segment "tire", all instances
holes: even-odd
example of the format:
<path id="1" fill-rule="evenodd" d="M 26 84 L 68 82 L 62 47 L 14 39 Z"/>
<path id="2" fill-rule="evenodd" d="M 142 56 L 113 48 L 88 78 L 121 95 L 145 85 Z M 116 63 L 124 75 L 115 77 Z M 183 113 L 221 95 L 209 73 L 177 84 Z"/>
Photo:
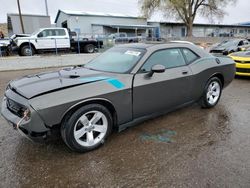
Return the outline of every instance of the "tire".
<path id="1" fill-rule="evenodd" d="M 97 104 L 91 104 L 82 107 L 77 110 L 72 114 L 69 115 L 62 124 L 61 129 L 61 135 L 63 140 L 70 149 L 79 153 L 90 151 L 96 149 L 104 144 L 105 139 L 108 137 L 111 132 L 113 123 L 111 114 L 107 108 L 101 105 Z"/>
<path id="2" fill-rule="evenodd" d="M 200 100 L 200 104 L 202 108 L 211 108 L 215 106 L 216 106 L 220 99 L 222 91 L 222 84 L 220 79 L 216 77 L 212 77 L 208 82 L 204 90 L 203 96 L 202 96 Z"/>
<path id="3" fill-rule="evenodd" d="M 35 52 L 34 48 L 32 46 L 26 45 L 20 48 L 22 49 L 20 51 L 22 56 L 33 56 Z"/>
<path id="4" fill-rule="evenodd" d="M 95 46 L 93 44 L 89 44 L 84 47 L 84 52 L 87 53 L 94 53 L 95 51 Z"/>

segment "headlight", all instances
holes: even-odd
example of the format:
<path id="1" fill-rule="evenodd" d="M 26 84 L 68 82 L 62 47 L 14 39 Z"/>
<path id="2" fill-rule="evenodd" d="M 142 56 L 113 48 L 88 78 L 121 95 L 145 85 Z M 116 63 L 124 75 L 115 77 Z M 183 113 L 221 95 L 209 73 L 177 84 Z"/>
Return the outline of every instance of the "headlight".
<path id="1" fill-rule="evenodd" d="M 14 41 L 13 39 L 14 43 L 18 44 L 16 43 L 18 43 L 18 39 L 14 39 Z"/>
<path id="2" fill-rule="evenodd" d="M 6 88 L 6 91 L 10 89 L 10 84 L 8 84 Z"/>

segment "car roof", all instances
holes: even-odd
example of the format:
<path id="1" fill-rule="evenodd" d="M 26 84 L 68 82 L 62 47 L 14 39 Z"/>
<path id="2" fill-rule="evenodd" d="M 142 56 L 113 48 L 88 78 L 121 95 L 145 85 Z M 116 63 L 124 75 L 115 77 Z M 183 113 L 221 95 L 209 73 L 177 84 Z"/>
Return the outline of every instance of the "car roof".
<path id="1" fill-rule="evenodd" d="M 129 48 L 135 48 L 142 49 L 146 49 L 156 44 L 144 43 L 131 43 L 129 44 L 121 44 L 116 46 L 116 47 Z"/>
<path id="2" fill-rule="evenodd" d="M 146 49 L 151 49 L 155 48 L 153 49 L 160 48 L 166 48 L 183 47 L 192 47 L 196 46 L 196 45 L 190 42 L 183 41 L 173 42 L 171 41 L 166 43 L 160 42 L 155 42 L 151 43 L 153 42 L 147 43 L 138 43 L 122 44 L 115 46 L 118 47 L 129 48 Z"/>
<path id="3" fill-rule="evenodd" d="M 185 42 L 181 43 L 183 42 L 174 43 L 176 42 L 161 43 L 157 42 L 159 43 L 138 43 L 124 44 L 118 45 L 115 47 L 126 48 L 130 48 L 141 49 L 146 50 L 152 52 L 163 49 L 170 48 L 187 48 L 193 51 L 201 57 L 207 57 L 212 55 L 210 54 L 209 54 L 199 47 L 193 44 L 187 43 Z"/>
<path id="4" fill-rule="evenodd" d="M 166 43 L 160 42 L 151 42 L 141 43 L 137 43 L 123 44 L 117 45 L 117 47 L 130 48 L 147 49 L 151 48 L 155 48 L 159 47 L 159 48 L 176 47 L 181 47 L 194 46 L 196 45 L 190 42 L 184 41 L 177 41 L 179 42 L 173 41 L 171 41 Z"/>

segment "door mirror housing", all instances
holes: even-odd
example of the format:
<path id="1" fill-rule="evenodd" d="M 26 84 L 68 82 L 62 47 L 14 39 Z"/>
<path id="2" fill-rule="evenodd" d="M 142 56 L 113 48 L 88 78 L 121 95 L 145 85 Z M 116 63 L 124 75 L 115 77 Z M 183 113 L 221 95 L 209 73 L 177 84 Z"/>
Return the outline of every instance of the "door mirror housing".
<path id="1" fill-rule="evenodd" d="M 160 64 L 155 64 L 157 65 L 152 66 L 151 70 L 148 75 L 150 77 L 152 77 L 154 73 L 164 73 L 166 68 L 165 66 Z"/>

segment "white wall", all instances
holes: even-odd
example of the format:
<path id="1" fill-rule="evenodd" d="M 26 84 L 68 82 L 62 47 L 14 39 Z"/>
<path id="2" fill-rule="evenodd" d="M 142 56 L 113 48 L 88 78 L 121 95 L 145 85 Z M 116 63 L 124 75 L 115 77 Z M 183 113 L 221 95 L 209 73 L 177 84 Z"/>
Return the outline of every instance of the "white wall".
<path id="1" fill-rule="evenodd" d="M 104 31 L 102 26 L 96 26 L 97 24 L 108 25 L 116 24 L 127 25 L 147 25 L 147 23 L 146 19 L 141 18 L 135 19 L 137 18 L 122 18 L 94 16 L 68 16 L 61 12 L 56 24 L 57 26 L 61 26 L 62 25 L 60 24 L 66 20 L 68 20 L 68 27 L 73 31 L 77 29 L 80 29 L 80 32 L 85 34 L 100 33 L 102 32 L 103 33 Z M 95 26 L 92 25 L 94 24 Z"/>
<path id="2" fill-rule="evenodd" d="M 29 34 L 40 28 L 47 27 L 51 27 L 50 17 L 37 16 L 33 15 L 24 15 L 22 16 L 23 20 L 24 28 L 26 34 Z M 9 35 L 15 34 L 19 34 L 22 33 L 21 25 L 19 16 L 17 15 L 9 15 L 11 19 L 12 23 L 12 30 L 13 31 L 9 30 Z"/>
<path id="3" fill-rule="evenodd" d="M 228 34 L 231 32 L 233 32 L 233 29 L 237 31 L 238 32 L 234 32 L 234 36 L 237 37 L 250 37 L 250 26 L 249 28 L 231 27 L 227 27 L 209 26 L 194 26 L 193 29 L 193 36 L 196 37 L 206 37 L 214 33 L 214 37 L 220 36 L 218 35 L 226 33 Z M 182 37 L 182 28 L 185 28 L 185 26 L 181 26 L 177 25 L 173 26 L 169 25 L 161 24 L 160 28 L 161 30 L 161 37 L 164 38 L 178 37 Z M 242 30 L 241 32 L 239 31 Z"/>

